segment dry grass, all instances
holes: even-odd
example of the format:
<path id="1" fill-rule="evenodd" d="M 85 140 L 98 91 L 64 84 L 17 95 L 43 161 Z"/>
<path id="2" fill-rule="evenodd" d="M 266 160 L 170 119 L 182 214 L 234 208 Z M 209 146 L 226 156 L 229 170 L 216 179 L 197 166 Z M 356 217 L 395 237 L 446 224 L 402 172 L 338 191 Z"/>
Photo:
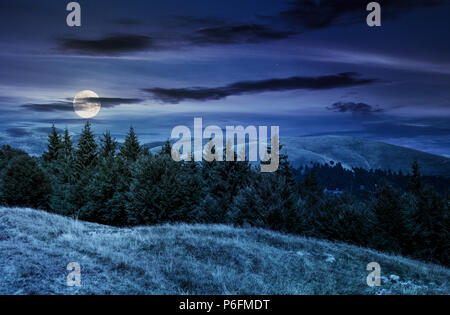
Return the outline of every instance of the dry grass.
<path id="1" fill-rule="evenodd" d="M 238 228 L 222 225 L 167 225 L 122 229 L 78 221 L 36 210 L 0 208 L 0 293 L 5 294 L 449 294 L 450 271 L 442 267 L 423 263 L 362 248 L 347 245 L 297 237 L 254 228 Z M 366 265 L 373 260 L 381 265 L 383 279 L 381 287 L 371 288 L 366 285 Z M 66 282 L 67 273 L 66 267 L 69 262 L 79 262 L 82 270 L 82 287 L 67 287 Z M 396 282 L 388 281 L 390 274 L 398 275 L 401 279 Z"/>

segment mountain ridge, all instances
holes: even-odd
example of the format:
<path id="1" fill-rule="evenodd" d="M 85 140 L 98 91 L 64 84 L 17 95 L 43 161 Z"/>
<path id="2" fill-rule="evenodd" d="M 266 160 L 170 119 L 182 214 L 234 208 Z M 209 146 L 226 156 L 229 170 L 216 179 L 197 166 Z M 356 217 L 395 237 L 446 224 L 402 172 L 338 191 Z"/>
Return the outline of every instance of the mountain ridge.
<path id="1" fill-rule="evenodd" d="M 413 162 L 417 160 L 421 169 L 422 175 L 433 176 L 439 176 L 450 177 L 450 158 L 413 149 L 382 142 L 347 136 L 339 136 L 327 135 L 325 136 L 295 137 L 285 137 L 280 140 L 286 147 L 287 153 L 292 164 L 296 167 L 313 163 L 328 164 L 332 161 L 335 163 L 341 163 L 345 168 L 384 169 L 384 170 L 401 171 L 405 174 L 409 173 Z"/>
<path id="2" fill-rule="evenodd" d="M 329 164 L 332 160 L 334 164 L 341 163 L 344 168 L 349 169 L 355 168 L 391 170 L 397 172 L 401 170 L 405 175 L 410 172 L 412 163 L 417 160 L 421 169 L 422 175 L 429 176 L 437 176 L 450 177 L 450 158 L 406 147 L 390 144 L 383 142 L 348 136 L 324 135 L 320 136 L 294 137 L 280 137 L 280 144 L 282 144 L 288 155 L 290 163 L 297 168 L 301 166 L 309 165 L 312 163 Z M 154 153 L 159 152 L 164 141 L 158 141 L 150 143 L 143 144 Z M 203 146 L 207 143 L 207 139 L 203 139 Z M 248 156 L 248 144 L 246 144 L 246 153 Z M 238 147 L 237 151 L 240 152 L 243 147 Z"/>

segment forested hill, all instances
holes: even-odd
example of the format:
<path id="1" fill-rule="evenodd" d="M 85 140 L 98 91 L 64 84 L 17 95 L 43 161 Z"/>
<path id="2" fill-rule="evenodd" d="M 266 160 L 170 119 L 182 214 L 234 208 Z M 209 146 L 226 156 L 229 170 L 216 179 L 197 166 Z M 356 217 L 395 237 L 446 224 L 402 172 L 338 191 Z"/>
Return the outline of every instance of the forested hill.
<path id="1" fill-rule="evenodd" d="M 417 161 L 421 167 L 421 174 L 429 176 L 450 176 L 450 159 L 446 157 L 432 154 L 399 146 L 364 139 L 345 136 L 317 136 L 315 137 L 285 137 L 281 139 L 286 148 L 291 162 L 296 167 L 318 163 L 323 164 L 333 161 L 335 164 L 339 162 L 346 168 L 359 168 L 368 170 L 373 169 L 390 170 L 396 172 L 401 171 L 405 174 L 410 171 L 410 167 L 413 161 Z"/>
<path id="2" fill-rule="evenodd" d="M 263 173 L 247 161 L 233 162 L 175 162 L 170 155 L 171 145 L 168 141 L 159 152 L 152 153 L 141 144 L 132 127 L 127 134 L 125 143 L 119 147 L 117 141 L 106 131 L 98 140 L 87 121 L 77 143 L 73 142 L 68 129 L 61 135 L 54 126 L 48 140 L 47 151 L 40 157 L 31 157 L 25 152 L 3 145 L 0 150 L 0 205 L 35 208 L 88 221 L 116 226 L 150 225 L 183 222 L 187 223 L 228 224 L 239 226 L 251 226 L 304 236 L 340 241 L 450 266 L 448 235 L 450 229 L 449 202 L 450 194 L 440 192 L 428 184 L 421 174 L 421 164 L 410 164 L 411 172 L 404 187 L 394 187 L 388 182 L 376 187 L 367 184 L 370 198 L 356 198 L 350 194 L 335 195 L 324 192 L 333 178 L 321 185 L 313 171 L 304 172 L 302 179 L 298 181 L 286 155 L 280 155 L 280 166 L 277 172 Z M 329 171 L 338 171 L 343 169 L 336 166 Z M 338 172 L 334 178 L 342 178 Z"/>
<path id="3" fill-rule="evenodd" d="M 353 194 L 359 197 L 369 198 L 381 187 L 387 184 L 391 185 L 397 189 L 402 190 L 407 190 L 411 176 L 411 170 L 406 174 L 400 171 L 396 172 L 389 170 L 368 170 L 361 168 L 356 168 L 349 170 L 343 167 L 341 163 L 321 164 L 317 163 L 313 165 L 302 166 L 295 170 L 294 175 L 299 182 L 303 182 L 304 178 L 310 173 L 314 173 L 319 185 L 325 190 L 331 193 L 343 193 L 345 192 Z M 422 176 L 423 184 L 432 188 L 439 193 L 443 195 L 450 193 L 450 177 L 436 176 Z"/>

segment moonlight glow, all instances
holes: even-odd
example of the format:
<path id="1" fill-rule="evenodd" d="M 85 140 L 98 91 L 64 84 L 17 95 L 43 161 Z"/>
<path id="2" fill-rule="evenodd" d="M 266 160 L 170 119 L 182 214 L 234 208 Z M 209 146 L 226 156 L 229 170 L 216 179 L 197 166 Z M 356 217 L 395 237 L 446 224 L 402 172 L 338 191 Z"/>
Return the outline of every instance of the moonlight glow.
<path id="1" fill-rule="evenodd" d="M 101 104 L 99 100 L 99 96 L 94 92 L 89 90 L 85 90 L 78 93 L 75 97 L 73 103 L 74 110 L 76 114 L 83 118 L 92 118 L 96 116 L 99 112 L 101 108 Z"/>

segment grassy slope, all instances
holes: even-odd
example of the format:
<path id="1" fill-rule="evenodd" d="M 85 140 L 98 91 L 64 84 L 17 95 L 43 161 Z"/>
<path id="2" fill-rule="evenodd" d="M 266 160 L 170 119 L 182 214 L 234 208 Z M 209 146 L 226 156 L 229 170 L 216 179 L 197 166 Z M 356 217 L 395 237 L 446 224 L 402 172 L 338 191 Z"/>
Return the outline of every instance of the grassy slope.
<path id="1" fill-rule="evenodd" d="M 444 268 L 352 246 L 285 235 L 264 230 L 249 228 L 237 228 L 221 225 L 168 225 L 122 229 L 83 222 L 35 210 L 0 208 L 0 293 L 17 294 L 135 294 L 184 294 L 343 294 L 408 293 L 413 294 L 434 293 L 449 294 L 450 271 Z M 371 288 L 364 283 L 367 275 L 366 264 L 372 261 L 380 263 L 383 276 L 398 275 L 401 279 L 395 283 L 385 278 L 381 287 Z M 80 263 L 82 270 L 82 287 L 66 287 L 67 264 L 73 261 Z"/>

